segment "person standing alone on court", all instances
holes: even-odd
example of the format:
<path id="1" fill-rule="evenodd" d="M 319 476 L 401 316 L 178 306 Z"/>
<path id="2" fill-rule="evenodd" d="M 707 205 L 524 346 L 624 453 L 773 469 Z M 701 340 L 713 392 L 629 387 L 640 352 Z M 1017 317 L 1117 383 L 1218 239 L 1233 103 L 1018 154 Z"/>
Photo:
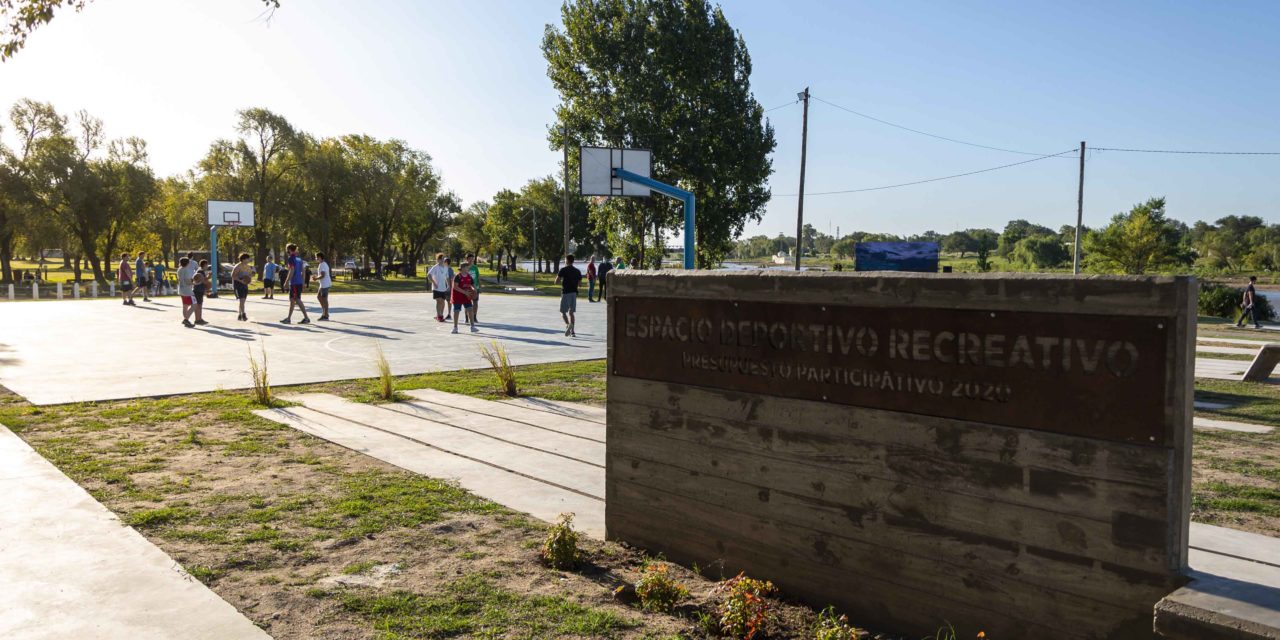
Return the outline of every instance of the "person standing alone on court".
<path id="1" fill-rule="evenodd" d="M 595 288 L 595 284 L 597 276 L 597 270 L 595 262 L 595 256 L 594 254 L 589 257 L 589 261 L 586 270 L 586 277 L 588 281 L 588 301 L 593 302 Z"/>
<path id="2" fill-rule="evenodd" d="M 558 273 L 555 283 L 562 285 L 562 292 L 560 304 L 560 311 L 566 326 L 565 336 L 576 337 L 575 328 L 576 303 L 579 284 L 583 276 L 581 272 L 573 265 L 574 257 L 570 254 L 565 256 L 565 265 Z"/>
<path id="3" fill-rule="evenodd" d="M 1246 317 L 1253 323 L 1255 329 L 1261 329 L 1261 325 L 1257 318 L 1256 307 L 1256 291 L 1255 287 L 1257 276 L 1250 276 L 1249 283 L 1244 291 L 1241 306 L 1242 310 L 1236 326 L 1241 328 L 1245 326 Z"/>

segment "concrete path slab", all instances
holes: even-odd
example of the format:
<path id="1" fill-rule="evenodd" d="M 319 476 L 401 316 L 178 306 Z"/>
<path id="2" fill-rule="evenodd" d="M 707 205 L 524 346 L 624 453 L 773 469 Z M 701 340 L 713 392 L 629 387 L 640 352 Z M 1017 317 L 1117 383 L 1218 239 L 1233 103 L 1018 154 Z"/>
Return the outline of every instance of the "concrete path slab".
<path id="1" fill-rule="evenodd" d="M 1271 341 L 1264 339 L 1243 339 L 1227 338 L 1205 337 L 1197 337 L 1197 343 L 1211 343 L 1230 344 L 1250 346 L 1259 347 Z"/>
<path id="2" fill-rule="evenodd" d="M 1166 637 L 1190 640 L 1229 638 L 1233 640 L 1280 639 L 1280 539 L 1197 523 L 1191 523 L 1189 565 L 1191 582 L 1156 605 L 1155 629 Z"/>
<path id="3" fill-rule="evenodd" d="M 1222 346 L 1198 343 L 1196 349 L 1197 353 L 1206 353 L 1230 355 L 1242 355 L 1255 356 L 1258 352 L 1258 348 Z M 1260 343 L 1259 347 L 1263 346 Z"/>
<path id="4" fill-rule="evenodd" d="M 1200 417 L 1194 417 L 1193 422 L 1193 427 L 1199 429 L 1220 429 L 1246 433 L 1265 434 L 1272 432 L 1274 427 L 1265 425 L 1261 425 L 1231 421 L 1212 419 Z"/>
<path id="5" fill-rule="evenodd" d="M 1201 378 L 1210 378 L 1237 381 L 1241 381 L 1245 371 L 1249 365 L 1248 361 L 1243 361 L 1207 358 L 1195 358 L 1195 376 Z"/>
<path id="6" fill-rule="evenodd" d="M 589 405 L 533 398 L 518 397 L 499 400 L 502 402 L 525 408 L 548 412 L 579 419 L 604 425 L 606 418 L 606 408 Z"/>
<path id="7" fill-rule="evenodd" d="M 438 406 L 460 409 L 477 414 L 490 416 L 532 425 L 573 435 L 603 443 L 605 439 L 605 427 L 603 421 L 576 419 L 550 412 L 529 409 L 523 406 L 500 402 L 496 402 L 430 389 L 417 389 L 404 392 L 407 396 Z"/>
<path id="8" fill-rule="evenodd" d="M 104 640 L 232 640 L 269 639 L 268 635 L 179 566 L 177 562 L 115 516 L 8 429 L 0 425 L 0 494 L 5 496 L 0 513 L 0 637 L 9 640 L 63 640 L 73 638 Z"/>
<path id="9" fill-rule="evenodd" d="M 1194 401 L 1193 404 L 1194 409 L 1203 410 L 1217 410 L 1226 409 L 1235 406 L 1234 404 L 1217 402 L 1203 401 Z"/>
<path id="10" fill-rule="evenodd" d="M 556 297 L 494 294 L 482 297 L 479 333 L 450 334 L 453 325 L 435 322 L 433 302 L 427 293 L 338 294 L 331 297 L 333 322 L 281 325 L 288 303 L 283 297 L 273 300 L 250 299 L 247 309 L 252 322 L 236 322 L 235 302 L 228 295 L 206 302 L 205 315 L 212 325 L 194 329 L 183 328 L 177 299 L 164 298 L 130 308 L 112 300 L 53 301 L 0 304 L 0 383 L 37 405 L 156 396 L 251 387 L 248 353 L 266 347 L 272 384 L 289 385 L 375 376 L 374 347 L 380 343 L 395 375 L 487 367 L 477 348 L 495 338 L 505 345 L 515 365 L 605 357 L 605 305 L 579 305 L 577 338 L 565 337 Z M 304 296 L 314 313 L 314 297 Z"/>
<path id="11" fill-rule="evenodd" d="M 290 398 L 306 406 L 258 411 L 254 413 L 414 472 L 433 477 L 454 480 L 473 493 L 550 523 L 563 512 L 574 512 L 576 529 L 595 538 L 604 538 L 604 474 L 602 454 L 597 465 L 580 459 L 598 455 L 588 452 L 593 447 L 602 447 L 602 442 L 539 428 L 533 425 L 507 421 L 489 415 L 421 401 L 412 402 L 413 406 L 367 405 L 324 394 L 299 394 Z M 468 398 L 504 409 L 519 409 L 500 403 Z M 578 447 L 571 456 L 555 451 L 572 445 Z M 550 416 L 563 421 L 574 419 L 543 413 L 535 417 Z"/>

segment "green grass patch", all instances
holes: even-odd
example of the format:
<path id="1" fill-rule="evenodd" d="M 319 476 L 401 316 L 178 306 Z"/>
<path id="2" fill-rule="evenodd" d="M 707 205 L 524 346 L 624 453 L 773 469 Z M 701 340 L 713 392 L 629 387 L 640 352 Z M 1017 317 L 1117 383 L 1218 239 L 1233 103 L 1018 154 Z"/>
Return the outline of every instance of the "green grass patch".
<path id="1" fill-rule="evenodd" d="M 192 518 L 198 513 L 193 509 L 182 506 L 166 506 L 160 508 L 138 511 L 129 514 L 125 519 L 126 524 L 139 528 L 148 528 L 183 522 Z"/>
<path id="2" fill-rule="evenodd" d="M 412 527 L 438 521 L 447 514 L 460 512 L 488 514 L 504 513 L 505 509 L 497 504 L 478 497 L 446 481 L 409 474 L 387 473 L 357 473 L 344 478 L 341 484 L 341 494 L 332 500 L 312 525 L 321 528 L 341 528 L 345 536 L 360 536 L 379 533 L 389 528 Z"/>
<path id="3" fill-rule="evenodd" d="M 428 594 L 399 591 L 384 593 L 364 591 L 343 594 L 340 605 L 346 610 L 373 620 L 376 628 L 390 638 L 439 638 L 466 634 L 481 637 L 509 637 L 532 638 L 567 636 L 592 637 L 610 637 L 621 631 L 639 626 L 639 622 L 626 619 L 614 613 L 577 604 L 558 596 L 528 596 L 499 588 L 482 576 L 469 575 L 448 584 L 439 592 Z"/>
<path id="4" fill-rule="evenodd" d="M 1199 486 L 1193 498 L 1193 507 L 1227 512 L 1252 513 L 1272 517 L 1280 517 L 1280 489 L 1233 484 L 1222 482 L 1210 482 Z"/>
<path id="5" fill-rule="evenodd" d="M 362 561 L 354 563 L 348 565 L 342 569 L 342 573 L 346 575 L 357 575 L 365 572 L 378 564 L 376 561 Z"/>
<path id="6" fill-rule="evenodd" d="M 1196 410 L 1197 415 L 1214 418 L 1280 427 L 1280 385 L 1198 378 L 1195 382 L 1195 399 L 1199 401 L 1226 403 L 1233 405 L 1227 408 L 1215 410 Z"/>
<path id="7" fill-rule="evenodd" d="M 606 360 L 581 361 L 515 366 L 519 395 L 561 401 L 603 405 L 605 401 L 606 377 Z M 453 393 L 495 400 L 507 397 L 500 388 L 491 369 L 477 369 L 411 375 L 398 377 L 394 386 L 400 390 L 427 388 Z M 353 401 L 370 403 L 380 401 L 372 385 L 366 382 L 349 384 L 341 389 L 342 394 Z M 333 391 L 333 386 L 325 386 L 324 390 Z"/>
<path id="8" fill-rule="evenodd" d="M 1196 358 L 1203 358 L 1249 362 L 1254 359 L 1254 355 L 1234 354 L 1227 354 L 1204 352 L 1196 352 Z"/>

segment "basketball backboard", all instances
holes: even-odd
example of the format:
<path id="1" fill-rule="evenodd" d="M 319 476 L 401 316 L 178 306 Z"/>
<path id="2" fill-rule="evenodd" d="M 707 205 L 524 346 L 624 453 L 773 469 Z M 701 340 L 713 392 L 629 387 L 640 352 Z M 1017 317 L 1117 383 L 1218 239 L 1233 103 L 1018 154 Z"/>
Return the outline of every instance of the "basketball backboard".
<path id="1" fill-rule="evenodd" d="M 583 146 L 580 150 L 580 193 L 584 196 L 611 196 L 650 197 L 650 188 L 645 186 L 621 180 L 612 176 L 613 169 L 623 169 L 647 178 L 651 176 L 651 151 L 643 149 L 632 149 L 593 147 Z"/>
<path id="2" fill-rule="evenodd" d="M 215 226 L 254 227 L 254 206 L 252 202 L 208 200 L 207 205 L 208 225 Z"/>

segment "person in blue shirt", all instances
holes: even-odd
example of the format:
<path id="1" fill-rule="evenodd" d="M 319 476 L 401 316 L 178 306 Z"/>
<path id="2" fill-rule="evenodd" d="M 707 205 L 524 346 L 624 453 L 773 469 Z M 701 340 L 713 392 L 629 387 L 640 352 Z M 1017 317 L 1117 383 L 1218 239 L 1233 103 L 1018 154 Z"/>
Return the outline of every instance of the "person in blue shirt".
<path id="1" fill-rule="evenodd" d="M 289 272 L 289 309 L 287 317 L 280 322 L 284 324 L 290 324 L 295 304 L 303 316 L 299 324 L 309 324 L 310 320 L 304 305 L 301 299 L 301 295 L 305 285 L 305 276 L 306 264 L 299 254 L 297 244 L 290 243 L 286 247 L 288 255 L 285 262 Z"/>
<path id="2" fill-rule="evenodd" d="M 276 282 L 276 277 L 280 268 L 272 257 L 268 257 L 263 269 L 263 278 L 264 292 L 263 299 L 273 299 Z"/>

